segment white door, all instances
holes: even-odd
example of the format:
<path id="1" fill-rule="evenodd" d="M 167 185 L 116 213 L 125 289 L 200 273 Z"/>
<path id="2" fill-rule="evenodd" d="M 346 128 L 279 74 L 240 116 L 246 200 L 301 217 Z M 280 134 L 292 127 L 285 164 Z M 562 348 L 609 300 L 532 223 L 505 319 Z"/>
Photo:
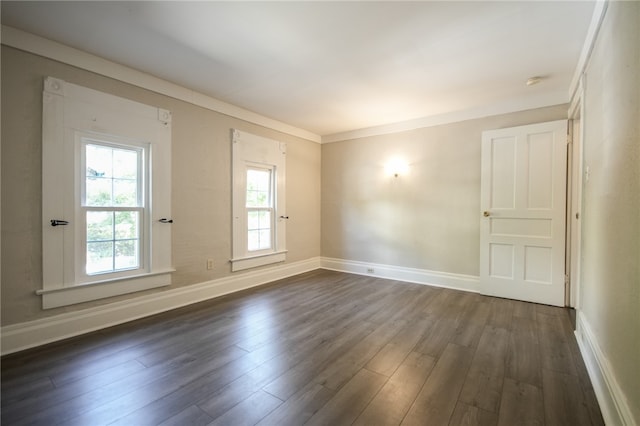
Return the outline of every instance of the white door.
<path id="1" fill-rule="evenodd" d="M 565 256 L 566 162 L 567 120 L 551 122 L 483 132 L 482 141 L 480 288 L 482 294 L 559 306 L 565 306 Z"/>

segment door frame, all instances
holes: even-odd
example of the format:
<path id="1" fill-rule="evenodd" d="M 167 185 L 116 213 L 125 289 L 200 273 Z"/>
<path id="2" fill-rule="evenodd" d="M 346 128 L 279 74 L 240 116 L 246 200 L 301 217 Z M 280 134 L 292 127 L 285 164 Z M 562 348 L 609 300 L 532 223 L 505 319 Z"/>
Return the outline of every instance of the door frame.
<path id="1" fill-rule="evenodd" d="M 581 250 L 582 228 L 583 180 L 583 172 L 584 160 L 583 156 L 584 128 L 584 78 L 581 78 L 568 111 L 568 129 L 569 133 L 567 179 L 567 194 L 566 253 L 565 258 L 566 262 L 565 273 L 568 278 L 565 305 L 577 309 L 581 306 L 580 292 L 581 288 Z"/>

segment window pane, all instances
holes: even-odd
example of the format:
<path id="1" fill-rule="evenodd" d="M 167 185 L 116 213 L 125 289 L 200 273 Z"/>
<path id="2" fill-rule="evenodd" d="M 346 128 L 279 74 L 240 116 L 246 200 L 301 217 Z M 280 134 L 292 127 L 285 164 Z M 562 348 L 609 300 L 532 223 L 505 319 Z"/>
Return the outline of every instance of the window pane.
<path id="1" fill-rule="evenodd" d="M 138 249 L 138 240 L 127 240 L 123 241 L 115 241 L 115 270 L 136 268 L 139 266 Z"/>
<path id="2" fill-rule="evenodd" d="M 260 229 L 270 229 L 271 227 L 271 215 L 270 211 L 262 211 L 260 212 L 259 221 L 260 226 L 259 224 Z"/>
<path id="3" fill-rule="evenodd" d="M 247 207 L 270 207 L 271 199 L 270 195 L 271 181 L 271 170 L 265 170 L 247 169 L 247 192 L 246 196 L 247 202 Z"/>
<path id="4" fill-rule="evenodd" d="M 247 207 L 259 207 L 258 196 L 259 193 L 256 191 L 247 190 L 246 198 L 247 197 L 246 203 Z"/>
<path id="5" fill-rule="evenodd" d="M 254 190 L 263 191 L 268 191 L 269 187 L 270 174 L 270 170 L 249 169 L 247 172 L 247 181 L 248 187 Z"/>
<path id="6" fill-rule="evenodd" d="M 105 177 L 109 178 L 112 177 L 112 148 L 104 146 L 87 144 L 86 147 L 86 157 L 87 177 L 93 176 L 96 177 Z"/>
<path id="7" fill-rule="evenodd" d="M 85 149 L 86 172 L 85 187 L 85 206 L 110 206 L 129 207 L 140 206 L 140 196 L 139 192 L 141 185 L 140 177 L 142 172 L 140 168 L 142 151 L 135 149 L 126 149 L 94 144 L 86 144 Z"/>
<path id="8" fill-rule="evenodd" d="M 271 229 L 271 212 L 267 210 L 253 210 L 248 212 L 248 230 L 267 229 Z"/>
<path id="9" fill-rule="evenodd" d="M 93 274 L 103 272 L 108 272 L 113 270 L 113 242 L 109 241 L 110 242 L 87 242 L 87 257 L 86 270 L 87 274 Z"/>
<path id="10" fill-rule="evenodd" d="M 115 239 L 139 239 L 139 213 L 135 211 L 123 211 L 115 213 Z"/>
<path id="11" fill-rule="evenodd" d="M 87 213 L 87 242 L 96 241 L 112 240 L 114 238 L 113 231 L 113 212 L 99 212 L 91 211 Z"/>
<path id="12" fill-rule="evenodd" d="M 111 205 L 112 195 L 112 180 L 109 178 L 103 178 L 89 177 L 86 178 L 86 198 L 85 205 L 90 206 L 107 206 Z"/>
<path id="13" fill-rule="evenodd" d="M 260 243 L 259 239 L 260 235 L 260 231 L 258 230 L 250 230 L 252 231 L 248 231 L 248 251 L 255 251 L 260 249 Z"/>
<path id="14" fill-rule="evenodd" d="M 250 231 L 247 233 L 248 237 L 247 244 L 249 251 L 263 250 L 271 248 L 271 229 L 260 229 L 258 230 Z"/>
<path id="15" fill-rule="evenodd" d="M 271 248 L 271 233 L 269 229 L 265 229 L 267 230 L 260 230 L 259 233 L 259 249 L 267 249 Z"/>
<path id="16" fill-rule="evenodd" d="M 252 207 L 269 207 L 270 205 L 269 194 L 267 191 L 254 191 L 251 197 L 255 199 L 255 203 Z"/>
<path id="17" fill-rule="evenodd" d="M 114 196 L 113 203 L 114 206 L 129 207 L 134 207 L 138 205 L 137 196 L 137 182 L 134 180 L 126 179 L 113 179 L 113 192 Z"/>
<path id="18" fill-rule="evenodd" d="M 87 245 L 86 268 L 87 274 L 93 274 L 109 272 L 115 272 L 120 270 L 138 268 L 140 264 L 140 212 L 136 211 L 87 211 Z"/>
<path id="19" fill-rule="evenodd" d="M 259 221 L 260 212 L 258 211 L 252 211 L 248 212 L 248 230 L 254 230 L 259 229 L 260 225 L 260 219 Z"/>
<path id="20" fill-rule="evenodd" d="M 247 223 L 248 227 L 248 250 L 251 251 L 262 250 L 271 248 L 271 211 L 267 210 L 248 211 Z"/>
<path id="21" fill-rule="evenodd" d="M 133 150 L 113 149 L 113 178 L 123 178 L 136 180 L 138 176 L 138 152 Z"/>
<path id="22" fill-rule="evenodd" d="M 252 208 L 261 207 L 270 207 L 270 201 L 268 192 L 255 191 L 251 190 L 247 190 L 247 207 L 254 207 Z"/>

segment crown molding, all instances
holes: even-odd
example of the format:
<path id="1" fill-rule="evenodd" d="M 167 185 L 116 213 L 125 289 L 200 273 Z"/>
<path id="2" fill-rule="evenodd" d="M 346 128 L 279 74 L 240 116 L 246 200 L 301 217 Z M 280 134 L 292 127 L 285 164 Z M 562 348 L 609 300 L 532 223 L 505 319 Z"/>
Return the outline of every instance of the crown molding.
<path id="1" fill-rule="evenodd" d="M 592 17 L 578 62 L 569 88 L 569 95 L 572 101 L 576 96 L 580 87 L 582 77 L 587 66 L 597 39 L 598 34 L 607 11 L 609 0 L 597 0 L 593 12 Z"/>
<path id="2" fill-rule="evenodd" d="M 322 137 L 322 144 L 395 133 L 453 123 L 503 114 L 527 110 L 564 104 L 569 102 L 568 94 L 563 90 L 547 94 L 492 104 L 476 108 L 435 115 L 401 122 L 327 135 Z"/>
<path id="3" fill-rule="evenodd" d="M 582 74 L 590 55 L 609 0 L 598 0 L 596 4 L 581 56 L 568 93 L 564 91 L 560 91 L 536 97 L 516 100 L 493 104 L 471 109 L 424 117 L 416 119 L 321 136 L 303 129 L 272 119 L 171 82 L 83 51 L 4 25 L 2 27 L 2 44 L 77 67 L 195 105 L 277 131 L 318 143 L 329 143 L 406 131 L 514 112 L 568 103 L 577 89 Z"/>
<path id="4" fill-rule="evenodd" d="M 116 63 L 100 57 L 24 31 L 4 25 L 1 29 L 1 43 L 5 45 L 108 77 L 198 106 L 274 130 L 311 141 L 320 143 L 322 139 L 319 135 L 261 115 L 234 105 L 222 101 L 144 72 Z"/>

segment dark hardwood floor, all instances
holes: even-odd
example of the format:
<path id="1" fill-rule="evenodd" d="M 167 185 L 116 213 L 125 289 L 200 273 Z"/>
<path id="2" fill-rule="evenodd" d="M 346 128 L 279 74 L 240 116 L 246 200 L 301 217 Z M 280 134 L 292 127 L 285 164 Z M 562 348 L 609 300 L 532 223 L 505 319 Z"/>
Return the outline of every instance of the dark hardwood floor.
<path id="1" fill-rule="evenodd" d="M 567 310 L 438 288 L 320 270 L 258 288 L 2 358 L 2 425 L 53 424 L 76 425 L 346 425 L 602 425 L 603 420 L 575 340 Z"/>

